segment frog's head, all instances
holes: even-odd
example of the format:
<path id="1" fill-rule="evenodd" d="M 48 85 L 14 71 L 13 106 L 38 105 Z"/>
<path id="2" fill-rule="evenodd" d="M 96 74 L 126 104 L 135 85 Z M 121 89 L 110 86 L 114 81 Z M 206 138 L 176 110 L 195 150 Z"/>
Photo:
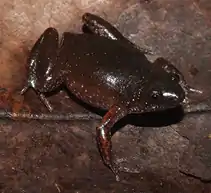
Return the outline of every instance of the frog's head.
<path id="1" fill-rule="evenodd" d="M 162 58 L 160 58 L 155 61 L 155 63 L 157 62 L 158 64 L 155 64 L 154 69 L 151 75 L 151 80 L 149 80 L 148 85 L 149 85 L 145 92 L 146 94 L 147 92 L 145 108 L 150 111 L 159 110 L 164 110 L 169 108 L 173 108 L 188 103 L 188 97 L 189 93 L 194 93 L 201 94 L 202 92 L 198 90 L 194 89 L 187 84 L 181 72 L 172 65 L 169 62 Z"/>
<path id="2" fill-rule="evenodd" d="M 173 108 L 182 104 L 185 99 L 185 92 L 178 82 L 175 81 L 170 79 L 166 83 L 166 78 L 164 82 L 162 78 L 160 80 L 155 82 L 150 85 L 149 86 L 146 92 L 146 99 L 147 99 L 145 104 L 146 106 L 145 108 L 150 111 L 163 110 L 171 108 Z"/>

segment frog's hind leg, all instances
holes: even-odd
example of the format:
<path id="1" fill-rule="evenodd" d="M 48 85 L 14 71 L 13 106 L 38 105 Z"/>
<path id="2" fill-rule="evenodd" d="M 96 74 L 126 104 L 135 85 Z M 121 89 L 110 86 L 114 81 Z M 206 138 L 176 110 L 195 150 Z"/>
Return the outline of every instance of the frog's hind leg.
<path id="1" fill-rule="evenodd" d="M 112 40 L 120 40 L 120 41 L 136 48 L 140 50 L 142 53 L 147 54 L 152 54 L 152 51 L 149 50 L 144 48 L 141 48 L 136 45 L 123 36 L 114 26 L 102 18 L 96 15 L 90 13 L 86 13 L 82 16 L 82 20 L 84 24 L 82 28 L 84 33 L 90 33 L 94 34 L 108 38 Z"/>
<path id="2" fill-rule="evenodd" d="M 38 95 L 40 99 L 51 112 L 52 108 L 47 99 L 43 93 L 52 91 L 55 88 L 51 85 L 53 85 L 53 81 L 55 81 L 53 74 L 54 67 L 56 63 L 58 47 L 58 40 L 59 36 L 57 30 L 53 28 L 47 28 L 39 38 L 34 45 L 30 53 L 27 61 L 28 67 L 28 78 L 26 84 L 21 91 L 21 94 L 24 94 L 29 88 L 33 88 L 33 89 Z"/>
<path id="3" fill-rule="evenodd" d="M 86 27 L 89 31 L 90 32 L 94 34 L 108 38 L 114 40 L 128 41 L 115 27 L 108 22 L 102 18 L 96 15 L 90 13 L 86 13 L 82 16 L 82 20 L 84 24 L 83 28 L 84 27 Z"/>
<path id="4" fill-rule="evenodd" d="M 99 151 L 104 162 L 112 171 L 115 175 L 116 176 L 116 180 L 119 181 L 119 179 L 118 172 L 116 168 L 113 164 L 112 157 L 112 150 L 111 133 L 111 129 L 115 123 L 125 116 L 127 113 L 127 111 L 125 107 L 115 105 L 110 108 L 110 109 L 105 115 L 102 120 L 101 124 L 96 128 L 97 137 L 96 138 L 99 150 Z"/>

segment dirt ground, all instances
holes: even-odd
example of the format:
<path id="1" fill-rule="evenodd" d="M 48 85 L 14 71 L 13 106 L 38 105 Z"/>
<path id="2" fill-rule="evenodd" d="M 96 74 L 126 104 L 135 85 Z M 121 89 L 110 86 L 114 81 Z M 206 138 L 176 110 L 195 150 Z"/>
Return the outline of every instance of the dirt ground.
<path id="1" fill-rule="evenodd" d="M 155 193 L 211 193 L 211 140 L 211 114 L 192 114 L 183 116 L 178 108 L 163 113 L 134 116 L 126 118 L 116 125 L 114 135 L 112 139 L 115 162 L 119 165 L 121 181 L 116 183 L 114 176 L 103 164 L 97 149 L 95 139 L 95 129 L 99 121 L 26 121 L 20 120 L 15 121 L 0 119 L 0 189 L 2 193 L 17 192 L 36 193 L 40 192 L 51 193 L 69 192 L 74 193 L 102 192 Z M 204 95 L 199 98 L 193 98 L 193 103 L 206 99 L 207 105 L 211 105 L 211 89 L 210 85 L 211 75 L 211 66 L 210 62 L 211 54 L 211 0 L 185 0 L 181 1 L 161 0 L 62 0 L 39 0 L 35 1 L 25 0 L 15 0 L 9 1 L 1 0 L 0 35 L 0 108 L 17 108 L 17 102 L 23 99 L 16 94 L 24 85 L 27 69 L 26 58 L 32 46 L 41 33 L 49 26 L 55 27 L 61 32 L 67 31 L 80 32 L 81 28 L 81 17 L 84 12 L 91 12 L 99 15 L 113 24 L 127 37 L 138 45 L 154 52 L 154 56 L 148 56 L 152 60 L 159 55 L 168 59 L 182 71 L 189 84 L 204 91 Z M 48 97 L 57 112 L 87 112 L 88 110 L 71 100 L 64 91 Z M 33 112 L 47 112 L 34 93 L 29 90 L 24 99 L 24 104 L 28 104 Z M 13 94 L 8 97 L 5 93 L 9 91 Z"/>

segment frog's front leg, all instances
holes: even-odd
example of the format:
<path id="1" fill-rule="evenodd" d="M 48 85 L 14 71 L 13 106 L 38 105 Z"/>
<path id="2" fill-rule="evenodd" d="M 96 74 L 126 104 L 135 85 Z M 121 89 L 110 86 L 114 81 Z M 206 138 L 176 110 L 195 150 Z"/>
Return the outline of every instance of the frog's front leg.
<path id="1" fill-rule="evenodd" d="M 110 168 L 115 175 L 116 176 L 116 180 L 119 181 L 118 171 L 117 170 L 113 164 L 112 155 L 111 156 L 112 150 L 111 133 L 111 129 L 115 123 L 125 116 L 127 113 L 127 109 L 124 107 L 116 105 L 110 108 L 110 109 L 103 118 L 101 123 L 96 129 L 97 136 L 96 138 L 99 150 L 102 158 L 105 164 L 106 165 Z"/>
<path id="2" fill-rule="evenodd" d="M 61 84 L 63 80 L 62 79 L 63 76 L 58 76 L 57 74 L 58 70 L 56 65 L 57 63 L 58 41 L 59 36 L 57 30 L 53 28 L 47 28 L 36 42 L 33 47 L 28 58 L 27 62 L 29 66 L 29 69 L 27 82 L 23 89 L 22 88 L 21 94 L 23 94 L 31 87 L 37 93 L 41 100 L 46 106 L 52 112 L 52 108 L 47 99 L 44 95 L 44 93 L 49 92 L 53 90 Z"/>
<path id="3" fill-rule="evenodd" d="M 112 40 L 118 40 L 129 45 L 134 47 L 140 50 L 142 53 L 147 54 L 151 54 L 153 53 L 149 50 L 144 48 L 141 48 L 136 45 L 123 36 L 115 27 L 108 22 L 102 18 L 96 15 L 90 13 L 86 13 L 82 16 L 82 20 L 84 24 L 83 26 L 83 30 L 86 34 L 87 31 L 85 30 L 88 29 L 89 34 L 90 32 L 94 34 L 108 38 Z"/>

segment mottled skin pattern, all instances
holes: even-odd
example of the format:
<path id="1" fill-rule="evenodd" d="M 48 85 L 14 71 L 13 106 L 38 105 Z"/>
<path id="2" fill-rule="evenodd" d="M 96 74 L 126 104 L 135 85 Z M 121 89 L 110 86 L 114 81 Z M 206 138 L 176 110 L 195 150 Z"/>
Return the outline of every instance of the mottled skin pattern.
<path id="1" fill-rule="evenodd" d="M 176 68 L 163 58 L 158 58 L 153 64 L 144 56 L 145 50 L 139 48 L 124 37 L 119 31 L 106 21 L 95 15 L 87 13 L 83 15 L 83 24 L 84 33 L 80 34 L 76 34 L 65 32 L 61 42 L 59 42 L 58 33 L 56 29 L 52 28 L 47 28 L 37 41 L 32 49 L 28 59 L 29 69 L 29 74 L 27 83 L 21 92 L 24 93 L 30 86 L 34 89 L 51 112 L 52 108 L 43 94 L 52 91 L 62 85 L 66 86 L 73 94 L 84 102 L 92 106 L 103 109 L 108 110 L 103 118 L 101 123 L 96 129 L 96 138 L 100 153 L 104 162 L 114 173 L 118 181 L 118 171 L 112 161 L 111 153 L 112 149 L 111 136 L 111 129 L 115 123 L 128 114 L 156 111 L 176 107 L 185 101 L 187 91 L 188 87 L 182 75 Z"/>

